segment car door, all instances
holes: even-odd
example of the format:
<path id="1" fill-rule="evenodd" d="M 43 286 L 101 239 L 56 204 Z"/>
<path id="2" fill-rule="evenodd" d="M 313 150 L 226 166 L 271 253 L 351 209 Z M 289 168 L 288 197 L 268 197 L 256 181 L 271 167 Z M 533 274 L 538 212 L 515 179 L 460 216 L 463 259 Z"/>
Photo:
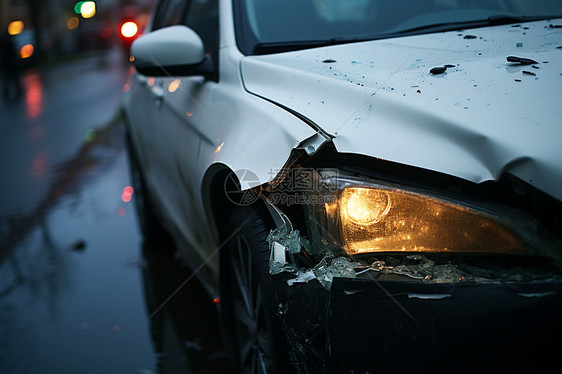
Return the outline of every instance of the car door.
<path id="1" fill-rule="evenodd" d="M 168 75 L 170 76 L 155 78 L 150 89 L 154 98 L 151 104 L 151 128 L 146 131 L 147 141 L 150 145 L 148 150 L 152 163 L 148 178 L 151 187 L 166 215 L 187 242 L 188 249 L 198 251 L 200 259 L 206 259 L 208 255 L 204 250 L 216 246 L 215 234 L 205 216 L 200 196 L 200 183 L 203 172 L 198 161 L 201 148 L 215 143 L 204 129 L 205 123 L 212 119 L 212 115 L 207 108 L 210 93 L 217 84 L 216 79 L 200 76 L 185 77 Z M 154 22 L 154 29 L 180 24 L 190 27 L 202 38 L 208 55 L 216 62 L 218 47 L 218 7 L 217 0 L 168 0 L 156 14 Z"/>
<path id="2" fill-rule="evenodd" d="M 150 189 L 157 205 L 162 206 L 161 196 L 166 193 L 163 189 L 168 183 L 160 183 L 156 181 L 167 181 L 167 176 L 161 166 L 168 164 L 171 154 L 161 151 L 167 147 L 168 137 L 159 126 L 159 114 L 163 101 L 163 83 L 161 79 L 135 72 L 132 79 L 133 88 L 130 93 L 129 101 L 133 110 L 129 111 L 130 122 L 133 124 L 131 134 L 135 138 L 136 150 Z M 149 32 L 171 25 L 178 24 L 181 20 L 181 16 L 188 0 L 161 0 L 158 4 L 151 24 Z"/>

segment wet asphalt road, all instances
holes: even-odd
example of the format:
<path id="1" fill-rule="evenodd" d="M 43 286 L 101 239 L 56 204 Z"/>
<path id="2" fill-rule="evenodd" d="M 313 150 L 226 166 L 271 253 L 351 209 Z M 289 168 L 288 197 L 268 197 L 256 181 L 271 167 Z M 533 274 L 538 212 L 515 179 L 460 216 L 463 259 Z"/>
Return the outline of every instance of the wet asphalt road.
<path id="1" fill-rule="evenodd" d="M 124 128 L 118 112 L 122 86 L 127 78 L 127 67 L 117 51 L 43 69 L 26 71 L 23 78 L 25 93 L 20 101 L 0 104 L 0 373 L 221 373 L 230 371 L 221 343 L 216 308 L 196 280 L 191 281 L 154 316 L 149 317 L 190 274 L 188 269 L 174 258 L 173 243 L 161 243 L 157 247 L 144 244 L 137 225 L 134 208 L 135 194 L 130 202 L 123 195 L 124 188 L 131 185 L 123 140 Z"/>

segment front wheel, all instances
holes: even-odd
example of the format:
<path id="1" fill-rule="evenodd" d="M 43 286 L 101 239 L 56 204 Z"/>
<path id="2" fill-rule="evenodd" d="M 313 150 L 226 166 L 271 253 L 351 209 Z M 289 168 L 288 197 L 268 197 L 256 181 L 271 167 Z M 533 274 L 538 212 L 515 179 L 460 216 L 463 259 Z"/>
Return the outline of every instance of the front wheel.
<path id="1" fill-rule="evenodd" d="M 230 220 L 228 232 L 233 235 L 221 254 L 221 292 L 223 324 L 225 331 L 225 340 L 241 372 L 248 373 L 274 373 L 287 372 L 283 366 L 288 362 L 286 339 L 280 316 L 277 312 L 279 304 L 269 270 L 269 249 L 267 237 L 271 228 L 257 212 L 249 208 L 240 208 L 234 212 Z"/>

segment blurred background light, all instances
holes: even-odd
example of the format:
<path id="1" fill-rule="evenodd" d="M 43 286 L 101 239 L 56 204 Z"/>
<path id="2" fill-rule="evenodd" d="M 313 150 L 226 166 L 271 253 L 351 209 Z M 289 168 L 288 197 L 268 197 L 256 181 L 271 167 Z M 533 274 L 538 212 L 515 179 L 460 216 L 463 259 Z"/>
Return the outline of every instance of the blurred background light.
<path id="1" fill-rule="evenodd" d="M 74 10 L 76 14 L 81 14 L 81 8 L 83 4 L 86 1 L 79 1 L 81 2 L 77 2 L 74 7 Z"/>
<path id="2" fill-rule="evenodd" d="M 96 6 L 95 2 L 91 1 L 86 1 L 81 4 L 80 11 L 80 13 L 83 18 L 89 18 L 93 17 L 96 13 Z"/>
<path id="3" fill-rule="evenodd" d="M 34 48 L 32 44 L 27 44 L 23 46 L 22 46 L 20 50 L 20 58 L 24 59 L 28 58 L 32 56 L 34 52 Z"/>
<path id="4" fill-rule="evenodd" d="M 138 27 L 136 23 L 132 21 L 128 21 L 123 24 L 121 28 L 121 34 L 125 37 L 129 38 L 133 37 L 137 34 L 138 30 Z"/>
<path id="5" fill-rule="evenodd" d="M 123 190 L 122 195 L 121 197 L 123 202 L 130 202 L 132 198 L 134 191 L 133 187 L 129 186 L 126 186 Z"/>
<path id="6" fill-rule="evenodd" d="M 75 16 L 73 16 L 67 20 L 67 27 L 69 30 L 73 30 L 77 28 L 79 25 L 79 18 Z"/>
<path id="7" fill-rule="evenodd" d="M 8 26 L 8 31 L 9 35 L 15 35 L 19 34 L 23 31 L 24 27 L 24 25 L 23 21 L 19 20 L 15 20 L 17 21 L 12 21 Z"/>

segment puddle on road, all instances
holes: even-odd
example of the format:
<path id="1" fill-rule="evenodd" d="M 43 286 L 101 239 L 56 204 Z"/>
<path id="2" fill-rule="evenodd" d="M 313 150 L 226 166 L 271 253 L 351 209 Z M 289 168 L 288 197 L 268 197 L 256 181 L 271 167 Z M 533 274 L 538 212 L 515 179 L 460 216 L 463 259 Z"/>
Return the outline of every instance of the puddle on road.
<path id="1" fill-rule="evenodd" d="M 134 198 L 126 203 L 123 198 L 124 187 L 130 185 L 127 162 L 123 147 L 123 126 L 116 120 L 109 128 L 98 131 L 94 141 L 86 142 L 73 160 L 60 166 L 53 177 L 49 193 L 30 214 L 0 218 L 0 338 L 0 372 L 4 374 L 40 372 L 121 373 L 162 373 L 193 372 L 222 373 L 228 371 L 228 362 L 222 347 L 216 307 L 195 280 L 189 283 L 153 318 L 147 318 L 189 275 L 189 271 L 173 259 L 173 248 L 158 248 L 143 246 L 134 215 Z"/>

